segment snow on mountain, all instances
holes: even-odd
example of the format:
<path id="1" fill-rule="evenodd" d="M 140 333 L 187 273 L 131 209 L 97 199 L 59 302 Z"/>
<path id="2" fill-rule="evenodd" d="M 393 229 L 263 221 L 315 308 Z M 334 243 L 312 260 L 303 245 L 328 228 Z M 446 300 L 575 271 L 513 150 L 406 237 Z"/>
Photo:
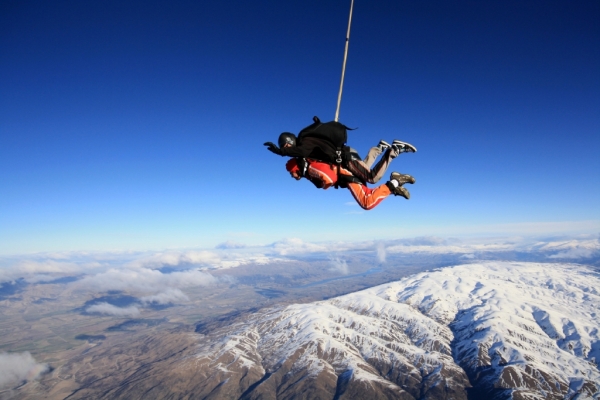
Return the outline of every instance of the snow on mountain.
<path id="1" fill-rule="evenodd" d="M 412 305 L 436 321 L 450 325 L 454 334 L 453 352 L 455 359 L 469 374 L 472 384 L 478 387 L 517 388 L 539 394 L 541 399 L 553 393 L 572 395 L 585 386 L 589 393 L 598 393 L 592 382 L 600 383 L 600 336 L 598 330 L 600 326 L 600 281 L 599 274 L 586 267 L 570 265 L 520 263 L 485 263 L 444 269 L 436 272 L 422 274 L 379 288 L 379 294 L 386 294 L 390 300 Z"/>
<path id="2" fill-rule="evenodd" d="M 196 368 L 198 379 L 197 393 L 200 397 L 289 398 L 389 398 L 412 399 L 466 399 L 469 388 L 471 398 L 524 399 L 600 399 L 600 373 L 600 273 L 581 265 L 502 262 L 488 262 L 453 267 L 419 274 L 402 280 L 320 302 L 279 307 L 255 314 L 248 320 L 215 333 L 219 339 L 199 348 L 198 355 L 178 368 Z"/>

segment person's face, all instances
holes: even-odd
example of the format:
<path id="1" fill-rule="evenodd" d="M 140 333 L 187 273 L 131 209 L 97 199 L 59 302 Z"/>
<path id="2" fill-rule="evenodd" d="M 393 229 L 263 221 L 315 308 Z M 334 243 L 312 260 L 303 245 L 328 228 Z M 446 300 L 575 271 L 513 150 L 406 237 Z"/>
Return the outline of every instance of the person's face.
<path id="1" fill-rule="evenodd" d="M 290 173 L 290 174 L 294 179 L 299 180 L 301 179 L 301 177 L 298 173 L 297 171 L 293 171 L 291 172 Z"/>
<path id="2" fill-rule="evenodd" d="M 286 142 L 283 146 L 283 148 L 293 147 L 292 146 L 290 143 Z"/>

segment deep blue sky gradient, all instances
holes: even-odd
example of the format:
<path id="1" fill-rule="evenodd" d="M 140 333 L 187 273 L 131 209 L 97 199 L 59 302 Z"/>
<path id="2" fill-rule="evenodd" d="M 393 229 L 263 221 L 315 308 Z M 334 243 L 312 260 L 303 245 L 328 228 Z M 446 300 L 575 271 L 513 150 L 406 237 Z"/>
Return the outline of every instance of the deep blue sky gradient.
<path id="1" fill-rule="evenodd" d="M 275 140 L 281 131 L 299 132 L 316 114 L 326 121 L 334 118 L 350 1 L 143 1 L 14 1 L 0 2 L 0 254 L 61 250 L 154 249 L 169 247 L 209 247 L 228 240 L 251 244 L 296 237 L 306 240 L 343 240 L 482 231 L 495 224 L 599 221 L 600 215 L 600 2 L 596 1 L 356 1 L 340 121 L 359 130 L 349 132 L 349 143 L 363 154 L 381 139 L 401 139 L 415 144 L 420 151 L 397 158 L 391 168 L 417 177 L 410 201 L 390 197 L 374 210 L 361 213 L 347 190 L 315 190 L 308 181 L 294 182 L 284 170 L 285 159 L 267 152 L 261 143 Z"/>

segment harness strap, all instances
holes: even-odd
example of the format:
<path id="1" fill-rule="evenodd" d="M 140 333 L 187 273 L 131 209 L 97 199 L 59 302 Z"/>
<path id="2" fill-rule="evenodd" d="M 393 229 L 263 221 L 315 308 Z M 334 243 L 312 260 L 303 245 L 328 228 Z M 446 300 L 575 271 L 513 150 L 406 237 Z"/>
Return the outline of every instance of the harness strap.
<path id="1" fill-rule="evenodd" d="M 335 160 L 337 168 L 337 178 L 338 178 L 334 187 L 337 189 L 341 186 L 342 187 L 346 187 L 340 185 L 340 178 L 342 175 L 341 176 L 340 171 L 342 160 L 342 149 L 338 147 L 336 151 L 336 158 Z"/>
<path id="2" fill-rule="evenodd" d="M 304 158 L 297 158 L 297 161 L 299 169 L 299 174 L 301 177 L 305 177 L 306 176 L 306 172 L 308 167 L 308 163 L 306 159 Z"/>

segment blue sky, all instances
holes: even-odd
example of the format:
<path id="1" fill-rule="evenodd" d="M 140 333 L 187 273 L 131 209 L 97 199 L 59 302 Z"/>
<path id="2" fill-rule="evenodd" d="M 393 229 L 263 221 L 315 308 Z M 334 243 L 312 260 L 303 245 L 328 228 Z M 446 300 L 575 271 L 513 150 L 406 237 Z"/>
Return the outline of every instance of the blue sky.
<path id="1" fill-rule="evenodd" d="M 324 121 L 334 117 L 349 6 L 349 1 L 222 1 L 216 2 L 100 1 L 4 1 L 0 10 L 0 254 L 52 251 L 110 250 L 209 247 L 228 241 L 257 245 L 291 237 L 307 240 L 369 240 L 407 236 L 518 233 L 599 232 L 600 221 L 600 4 L 596 1 L 535 1 L 519 2 L 431 1 L 421 2 L 356 0 L 340 121 L 359 130 L 349 132 L 349 143 L 363 154 L 381 139 L 410 141 L 419 152 L 399 156 L 390 168 L 416 177 L 411 200 L 390 197 L 373 211 L 361 212 L 347 190 L 316 190 L 309 182 L 292 180 L 284 170 L 285 159 L 270 153 L 262 146 L 283 131 L 297 132 L 317 115 Z"/>

